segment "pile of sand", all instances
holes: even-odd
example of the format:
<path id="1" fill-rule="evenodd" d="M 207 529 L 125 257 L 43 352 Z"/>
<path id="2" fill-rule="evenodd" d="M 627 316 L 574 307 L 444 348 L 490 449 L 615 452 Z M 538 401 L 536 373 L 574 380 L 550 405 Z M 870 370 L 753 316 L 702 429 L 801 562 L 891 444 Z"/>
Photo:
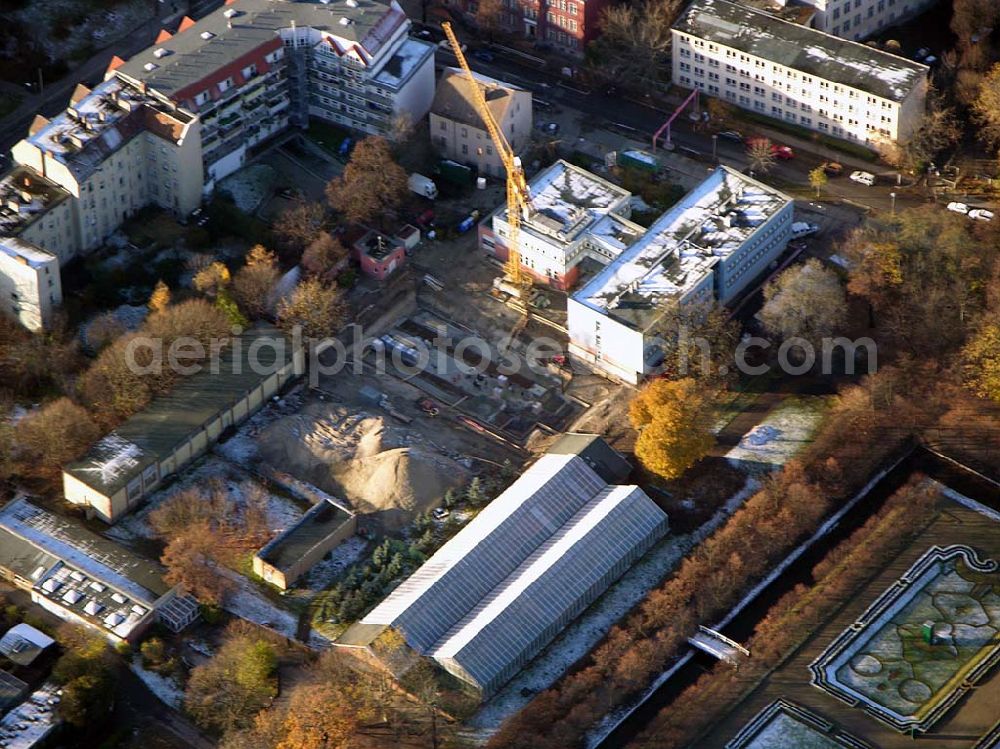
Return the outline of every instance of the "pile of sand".
<path id="1" fill-rule="evenodd" d="M 425 442 L 420 435 L 377 414 L 352 412 L 342 406 L 315 404 L 299 413 L 276 421 L 257 437 L 259 456 L 278 470 L 289 473 L 347 501 L 360 512 L 374 514 L 389 528 L 398 528 L 411 522 L 415 514 L 437 507 L 448 488 L 458 486 L 467 479 L 467 470 L 455 461 L 442 455 Z"/>

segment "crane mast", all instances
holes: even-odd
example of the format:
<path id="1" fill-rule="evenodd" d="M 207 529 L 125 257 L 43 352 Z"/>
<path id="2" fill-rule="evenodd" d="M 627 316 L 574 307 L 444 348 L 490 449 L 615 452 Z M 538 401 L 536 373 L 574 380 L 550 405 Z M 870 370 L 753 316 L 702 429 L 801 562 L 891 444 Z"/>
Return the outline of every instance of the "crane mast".
<path id="1" fill-rule="evenodd" d="M 505 273 L 509 282 L 521 289 L 530 283 L 522 270 L 519 247 L 519 236 L 522 219 L 526 217 L 530 204 L 530 193 L 520 159 L 515 153 L 489 109 L 485 96 L 473 74 L 450 23 L 446 21 L 441 24 L 444 32 L 463 71 L 471 84 L 475 103 L 501 161 L 506 171 L 506 190 L 507 220 L 510 230 L 507 240 L 508 255 L 505 267 Z"/>

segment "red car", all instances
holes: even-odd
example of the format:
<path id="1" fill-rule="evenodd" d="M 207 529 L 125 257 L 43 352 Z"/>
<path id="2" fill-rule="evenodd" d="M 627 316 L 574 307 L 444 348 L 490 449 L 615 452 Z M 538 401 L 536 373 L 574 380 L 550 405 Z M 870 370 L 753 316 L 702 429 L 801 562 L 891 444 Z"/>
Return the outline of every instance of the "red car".
<path id="1" fill-rule="evenodd" d="M 772 143 L 770 145 L 770 152 L 773 157 L 780 160 L 789 160 L 794 158 L 795 154 L 791 147 Z M 768 138 L 758 137 L 751 137 L 746 140 L 746 144 L 748 149 L 761 142 L 768 142 Z"/>

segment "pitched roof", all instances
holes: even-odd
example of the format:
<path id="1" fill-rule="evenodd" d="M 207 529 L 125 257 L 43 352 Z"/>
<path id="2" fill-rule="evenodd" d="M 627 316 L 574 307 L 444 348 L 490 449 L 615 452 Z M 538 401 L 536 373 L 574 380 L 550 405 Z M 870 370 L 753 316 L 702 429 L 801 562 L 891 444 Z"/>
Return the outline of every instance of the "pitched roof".
<path id="1" fill-rule="evenodd" d="M 437 86 L 431 110 L 433 114 L 483 130 L 487 129 L 478 110 L 473 85 L 461 69 L 455 68 L 446 68 L 443 72 Z M 494 118 L 498 123 L 502 123 L 506 117 L 509 108 L 514 102 L 513 92 L 525 92 L 523 89 L 474 72 L 478 86 L 484 92 L 488 106 Z"/>

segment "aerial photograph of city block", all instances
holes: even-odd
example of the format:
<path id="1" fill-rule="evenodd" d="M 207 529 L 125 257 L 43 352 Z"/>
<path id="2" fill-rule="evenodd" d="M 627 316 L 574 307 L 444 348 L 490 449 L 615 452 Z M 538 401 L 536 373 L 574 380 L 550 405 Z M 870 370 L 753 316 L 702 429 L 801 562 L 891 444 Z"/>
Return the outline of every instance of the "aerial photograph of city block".
<path id="1" fill-rule="evenodd" d="M 1000 749 L 1000 218 L 1000 0 L 0 0 L 0 749 Z"/>

